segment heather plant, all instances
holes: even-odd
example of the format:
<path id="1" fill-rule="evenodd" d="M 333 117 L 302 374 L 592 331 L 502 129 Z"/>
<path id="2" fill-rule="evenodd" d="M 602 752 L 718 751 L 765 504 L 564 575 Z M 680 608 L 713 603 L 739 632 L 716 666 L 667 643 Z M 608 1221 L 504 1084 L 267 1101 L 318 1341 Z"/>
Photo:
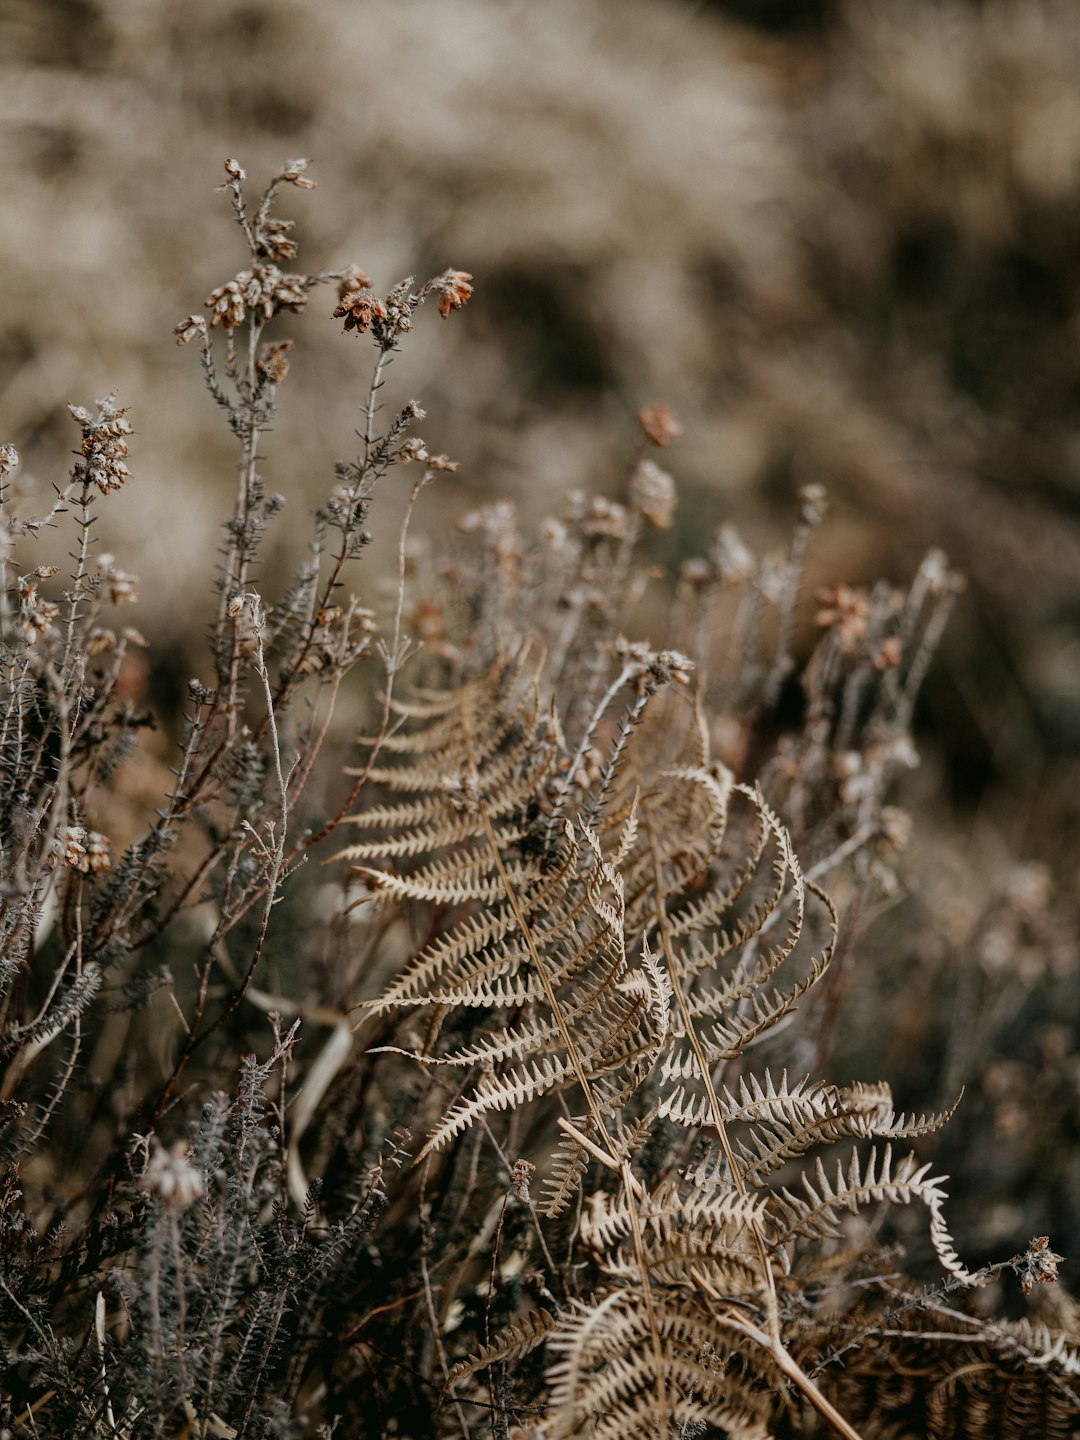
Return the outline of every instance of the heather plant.
<path id="1" fill-rule="evenodd" d="M 950 1227 L 948 1182 L 916 1147 L 948 1133 L 958 1093 L 927 1114 L 905 1112 L 880 1077 L 832 1075 L 868 916 L 897 891 L 916 820 L 894 804 L 897 776 L 914 765 L 913 708 L 961 582 L 934 551 L 907 587 L 829 585 L 806 616 L 803 565 L 827 506 L 820 485 L 801 489 L 788 549 L 759 558 L 728 523 L 668 577 L 650 548 L 674 516 L 678 487 L 660 460 L 681 429 L 664 403 L 642 409 L 616 496 L 572 492 L 533 528 L 506 501 L 470 512 L 423 576 L 410 571 L 409 533 L 424 487 L 458 468 L 415 433 L 424 411 L 411 399 L 383 407 L 391 364 L 428 300 L 447 319 L 473 294 L 467 271 L 380 289 L 360 267 L 303 275 L 281 195 L 312 188 L 305 161 L 289 162 L 253 202 L 240 163 L 228 159 L 223 188 L 244 241 L 243 268 L 177 326 L 236 445 L 236 494 L 222 534 L 206 654 L 176 733 L 159 735 L 131 697 L 132 654 L 153 643 L 124 621 L 140 583 L 96 545 L 95 520 L 127 488 L 132 424 L 114 396 L 71 412 L 81 437 L 74 465 L 41 517 L 23 518 L 13 446 L 0 448 L 3 678 L 0 939 L 3 1203 L 0 1207 L 0 1423 L 9 1435 L 255 1437 L 320 1435 L 943 1436 L 1075 1432 L 1078 1324 L 1048 1235 L 989 1265 L 968 1262 Z M 354 455 L 314 514 L 309 559 L 274 598 L 261 593 L 259 562 L 287 503 L 268 486 L 263 455 L 291 359 L 278 322 L 306 310 L 320 286 L 334 286 L 349 358 L 371 347 Z M 389 613 L 367 604 L 363 559 L 391 471 L 408 487 Z M 172 744 L 171 776 L 146 827 L 121 842 L 115 803 L 124 770 L 153 744 Z M 339 698 L 367 706 L 358 764 L 336 777 Z"/>

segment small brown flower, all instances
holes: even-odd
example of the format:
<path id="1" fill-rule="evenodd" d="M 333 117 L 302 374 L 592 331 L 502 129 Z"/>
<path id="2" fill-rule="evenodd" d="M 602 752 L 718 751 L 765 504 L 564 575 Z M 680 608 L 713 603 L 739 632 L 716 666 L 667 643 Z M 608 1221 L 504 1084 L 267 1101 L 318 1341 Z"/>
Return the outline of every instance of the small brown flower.
<path id="1" fill-rule="evenodd" d="M 177 345 L 184 345 L 190 343 L 194 338 L 205 336 L 207 327 L 205 317 L 201 315 L 191 314 L 173 328 Z"/>
<path id="2" fill-rule="evenodd" d="M 665 402 L 658 402 L 637 411 L 637 420 L 646 437 L 655 445 L 659 447 L 666 446 L 683 433 L 683 428 L 671 407 Z"/>
<path id="3" fill-rule="evenodd" d="M 125 603 L 136 603 L 138 599 L 138 591 L 139 581 L 138 577 L 113 567 L 108 573 L 107 580 L 110 599 L 114 604 Z"/>
<path id="4" fill-rule="evenodd" d="M 238 160 L 234 158 L 227 158 L 224 162 L 224 168 L 230 182 L 239 183 L 246 179 L 246 173 L 241 166 Z"/>
<path id="5" fill-rule="evenodd" d="M 290 233 L 294 227 L 294 221 L 282 219 L 267 219 L 257 235 L 258 251 L 270 261 L 290 261 L 296 258 L 297 251 L 296 242 L 291 238 Z"/>
<path id="6" fill-rule="evenodd" d="M 472 277 L 470 273 L 457 270 L 448 270 L 428 284 L 438 296 L 438 307 L 440 315 L 444 318 L 448 317 L 452 311 L 461 308 L 473 294 Z"/>
<path id="7" fill-rule="evenodd" d="M 286 378 L 289 368 L 288 353 L 293 347 L 294 343 L 291 339 L 261 346 L 256 361 L 256 373 L 270 384 L 279 384 Z"/>
<path id="8" fill-rule="evenodd" d="M 629 498 L 632 506 L 637 509 L 648 523 L 659 530 L 671 527 L 673 513 L 677 502 L 675 484 L 670 474 L 650 460 L 644 458 L 638 464 L 630 481 Z"/>
<path id="9" fill-rule="evenodd" d="M 281 173 L 281 179 L 301 189 L 311 189 L 316 188 L 316 182 L 306 177 L 304 172 L 310 162 L 305 158 L 300 158 L 287 162 Z"/>
<path id="10" fill-rule="evenodd" d="M 92 874 L 98 874 L 110 868 L 111 864 L 109 839 L 104 835 L 95 831 L 87 831 L 85 842 L 85 869 Z"/>
<path id="11" fill-rule="evenodd" d="M 11 444 L 0 445 L 0 478 L 4 478 L 13 471 L 20 461 L 16 447 Z"/>
<path id="12" fill-rule="evenodd" d="M 368 287 L 346 293 L 332 313 L 334 318 L 344 318 L 343 331 L 355 330 L 358 335 L 365 333 L 375 319 L 386 319 L 388 314 L 385 305 Z"/>
<path id="13" fill-rule="evenodd" d="M 366 272 L 360 267 L 356 265 L 349 265 L 341 275 L 338 290 L 339 301 L 344 301 L 345 297 L 355 291 L 372 288 L 372 281 Z"/>
<path id="14" fill-rule="evenodd" d="M 1038 1284 L 1055 1283 L 1058 1278 L 1058 1266 L 1065 1258 L 1049 1249 L 1049 1236 L 1040 1236 L 1032 1239 L 1027 1250 L 1014 1266 L 1024 1294 L 1029 1294 Z"/>
<path id="15" fill-rule="evenodd" d="M 427 462 L 429 469 L 439 472 L 456 473 L 460 468 L 460 462 L 452 460 L 446 454 L 430 455 Z"/>

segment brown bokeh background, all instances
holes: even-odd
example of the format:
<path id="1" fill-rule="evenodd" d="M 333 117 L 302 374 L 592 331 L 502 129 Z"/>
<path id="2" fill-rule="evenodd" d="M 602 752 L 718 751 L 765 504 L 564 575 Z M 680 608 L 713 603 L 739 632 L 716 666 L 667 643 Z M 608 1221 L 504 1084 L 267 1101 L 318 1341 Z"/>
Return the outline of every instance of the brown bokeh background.
<path id="1" fill-rule="evenodd" d="M 360 262 L 380 287 L 456 265 L 476 276 L 476 298 L 445 327 L 432 315 L 391 372 L 391 398 L 423 400 L 426 439 L 463 463 L 429 508 L 429 530 L 487 497 L 509 493 L 530 517 L 547 512 L 568 485 L 615 488 L 638 404 L 664 398 L 679 410 L 686 436 L 668 454 L 683 496 L 672 553 L 731 520 L 761 546 L 783 543 L 800 484 L 825 483 L 833 511 L 816 545 L 811 582 L 907 577 L 928 545 L 941 546 L 970 580 L 928 687 L 919 736 L 925 762 L 906 799 L 919 814 L 905 917 L 866 942 L 896 1021 L 891 1037 L 848 1057 L 937 1102 L 945 1085 L 969 1085 L 971 1186 L 988 1247 L 1055 1222 L 1080 1238 L 1078 992 L 1073 896 L 1080 871 L 1080 12 L 1072 0 L 530 0 L 6 0 L 0 10 L 0 437 L 20 445 L 24 483 L 44 496 L 77 437 L 64 406 L 116 390 L 135 422 L 131 486 L 109 505 L 108 543 L 144 581 L 140 627 L 184 680 L 234 479 L 231 441 L 204 392 L 193 352 L 174 347 L 171 327 L 244 262 L 219 184 L 223 157 L 237 155 L 255 180 L 292 156 L 309 156 L 319 189 L 285 196 L 308 271 Z M 368 355 L 336 325 L 325 290 L 279 328 L 298 342 L 265 474 L 292 507 L 278 563 L 300 556 L 306 517 L 352 444 Z M 400 496 L 372 512 L 391 534 Z"/>

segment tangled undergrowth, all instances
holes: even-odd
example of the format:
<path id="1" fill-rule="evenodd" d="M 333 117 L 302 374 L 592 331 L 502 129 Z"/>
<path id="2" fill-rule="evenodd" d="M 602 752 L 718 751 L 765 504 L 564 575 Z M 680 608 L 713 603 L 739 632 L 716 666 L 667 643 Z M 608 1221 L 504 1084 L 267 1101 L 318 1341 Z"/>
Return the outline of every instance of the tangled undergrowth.
<path id="1" fill-rule="evenodd" d="M 388 365 L 429 299 L 446 319 L 470 300 L 472 276 L 458 269 L 382 292 L 363 271 L 293 274 L 292 224 L 273 210 L 283 187 L 311 188 L 304 161 L 290 162 L 252 206 L 239 163 L 227 161 L 225 189 L 248 247 L 245 267 L 176 328 L 178 341 L 199 346 L 207 386 L 238 445 L 237 492 L 220 551 L 206 673 L 191 680 L 166 783 L 149 824 L 125 838 L 122 777 L 155 745 L 154 720 L 132 701 L 131 666 L 147 639 L 123 620 L 139 581 L 94 545 L 97 508 L 127 486 L 130 421 L 114 397 L 71 412 L 82 437 L 72 471 L 40 518 L 22 516 L 13 446 L 2 449 L 4 559 L 0 947 L 4 1194 L 0 1254 L 1 1425 L 13 1437 L 472 1436 L 1070 1436 L 1077 1430 L 1080 1326 L 1048 1236 L 995 1263 L 970 1265 L 949 1228 L 949 1184 L 919 1143 L 945 1134 L 958 1094 L 933 1113 L 904 1113 L 877 1075 L 837 1081 L 828 1068 L 867 915 L 897 890 L 914 821 L 893 803 L 894 781 L 918 760 L 910 737 L 916 696 L 960 585 L 939 552 L 930 554 L 907 589 L 834 587 L 818 595 L 816 646 L 797 661 L 802 560 L 826 508 L 820 487 L 803 489 L 788 552 L 759 559 L 727 525 L 670 580 L 649 556 L 677 501 L 673 478 L 650 456 L 679 435 L 667 405 L 644 409 L 617 499 L 575 493 L 529 537 L 505 503 L 471 514 L 430 575 L 410 576 L 409 531 L 424 486 L 457 467 L 419 438 L 420 405 L 381 406 Z M 315 516 L 310 561 L 272 602 L 255 585 L 261 547 L 285 505 L 259 471 L 291 345 L 264 335 L 282 313 L 304 311 L 321 284 L 337 286 L 335 316 L 376 351 L 353 457 Z M 396 469 L 412 480 L 397 545 L 398 585 L 386 618 L 355 596 L 373 501 Z M 335 764 L 335 708 L 354 672 L 378 675 L 360 759 L 329 806 L 314 777 Z"/>

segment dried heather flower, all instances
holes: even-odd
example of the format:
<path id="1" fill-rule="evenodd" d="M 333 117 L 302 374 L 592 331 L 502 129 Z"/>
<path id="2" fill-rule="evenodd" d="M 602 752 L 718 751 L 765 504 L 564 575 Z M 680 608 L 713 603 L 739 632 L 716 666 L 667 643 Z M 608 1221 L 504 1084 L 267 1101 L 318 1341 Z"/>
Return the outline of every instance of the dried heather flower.
<path id="1" fill-rule="evenodd" d="M 510 1173 L 510 1187 L 513 1194 L 524 1203 L 528 1203 L 530 1198 L 530 1181 L 536 1169 L 535 1165 L 523 1158 L 519 1158 L 515 1163 Z"/>
<path id="2" fill-rule="evenodd" d="M 177 345 L 184 345 L 190 343 L 194 338 L 204 336 L 207 328 L 205 317 L 201 315 L 191 314 L 173 328 Z"/>
<path id="3" fill-rule="evenodd" d="M 358 335 L 365 333 L 375 319 L 386 320 L 388 313 L 385 305 L 368 287 L 346 293 L 332 312 L 334 318 L 344 318 L 343 332 L 354 329 Z"/>
<path id="4" fill-rule="evenodd" d="M 682 427 L 670 405 L 665 402 L 658 402 L 637 411 L 637 420 L 647 439 L 659 447 L 666 446 L 683 433 Z"/>
<path id="5" fill-rule="evenodd" d="M 59 606 L 55 603 L 40 598 L 37 592 L 37 586 L 25 578 L 20 580 L 17 587 L 20 600 L 20 614 L 22 634 L 28 645 L 33 645 L 39 637 L 51 631 L 59 613 Z"/>
<path id="6" fill-rule="evenodd" d="M 155 1150 L 141 1181 L 142 1188 L 162 1201 L 167 1207 L 177 1209 L 185 1208 L 200 1197 L 204 1190 L 204 1174 L 189 1160 L 187 1142 L 180 1141 L 168 1151 L 155 1140 Z"/>
<path id="7" fill-rule="evenodd" d="M 93 657 L 114 649 L 116 644 L 116 633 L 108 628 L 94 626 L 88 633 L 86 643 L 86 654 Z"/>
<path id="8" fill-rule="evenodd" d="M 107 578 L 110 599 L 114 604 L 125 603 L 137 603 L 138 595 L 139 577 L 115 568 L 110 568 Z"/>
<path id="9" fill-rule="evenodd" d="M 629 538 L 631 526 L 629 513 L 623 505 L 609 500 L 602 496 L 596 496 L 589 502 L 581 519 L 581 529 L 583 534 L 590 538 L 608 537 L 619 540 Z"/>
<path id="10" fill-rule="evenodd" d="M 246 178 L 246 173 L 241 166 L 238 160 L 234 158 L 227 158 L 224 162 L 224 168 L 229 181 L 236 183 L 243 182 Z"/>
<path id="11" fill-rule="evenodd" d="M 259 377 L 272 384 L 279 384 L 286 378 L 289 369 L 288 352 L 293 348 L 294 342 L 289 340 L 261 345 L 256 361 L 256 371 Z"/>
<path id="12" fill-rule="evenodd" d="M 301 189 L 311 189 L 316 188 L 316 182 L 306 177 L 304 172 L 310 162 L 305 158 L 299 158 L 287 162 L 281 173 L 281 179 Z"/>
<path id="13" fill-rule="evenodd" d="M 1049 1236 L 1040 1236 L 1032 1239 L 1026 1252 L 1014 1265 L 1023 1292 L 1028 1295 L 1038 1284 L 1055 1283 L 1058 1278 L 1058 1266 L 1065 1258 L 1049 1249 Z"/>
<path id="14" fill-rule="evenodd" d="M 111 865 L 110 844 L 109 838 L 97 831 L 87 831 L 85 838 L 85 865 L 81 867 L 93 874 L 97 874 L 109 869 Z"/>
<path id="15" fill-rule="evenodd" d="M 69 406 L 69 412 L 82 428 L 83 435 L 80 455 L 75 462 L 72 473 L 74 479 L 85 484 L 94 482 L 103 494 L 120 489 L 129 475 L 126 460 L 129 448 L 126 437 L 132 433 L 132 428 L 126 417 L 126 411 L 115 405 L 115 397 L 110 395 L 98 401 L 98 415 L 94 418 L 83 406 Z"/>
<path id="16" fill-rule="evenodd" d="M 257 233 L 256 240 L 259 253 L 272 262 L 283 261 L 290 261 L 296 258 L 297 250 L 296 242 L 289 236 L 295 225 L 293 220 L 268 218 Z"/>
<path id="17" fill-rule="evenodd" d="M 722 583 L 734 587 L 742 586 L 753 576 L 755 568 L 754 556 L 733 526 L 725 524 L 719 528 L 716 534 L 710 556 Z"/>
<path id="18" fill-rule="evenodd" d="M 11 444 L 0 445 L 0 479 L 6 478 L 20 462 L 16 447 Z"/>
<path id="19" fill-rule="evenodd" d="M 817 526 L 823 520 L 827 510 L 827 496 L 824 486 L 813 482 L 802 487 L 799 492 L 801 518 L 805 524 Z"/>
<path id="20" fill-rule="evenodd" d="M 356 265 L 350 265 L 342 272 L 338 289 L 338 301 L 344 301 L 345 297 L 356 291 L 372 288 L 372 281 L 366 272 L 360 267 Z"/>
<path id="21" fill-rule="evenodd" d="M 448 317 L 452 311 L 461 308 L 473 294 L 472 277 L 470 273 L 450 269 L 429 283 L 428 287 L 438 295 L 438 307 L 440 315 L 444 318 Z"/>
<path id="22" fill-rule="evenodd" d="M 870 609 L 870 602 L 865 592 L 842 583 L 834 587 L 823 588 L 817 591 L 815 597 L 823 608 L 815 615 L 815 622 L 819 627 L 836 629 L 841 647 L 845 653 L 851 653 L 861 639 L 865 637 Z"/>
<path id="23" fill-rule="evenodd" d="M 58 830 L 54 846 L 54 852 L 61 862 L 71 868 L 84 873 L 88 867 L 86 859 L 86 832 L 83 826 L 63 826 Z"/>
<path id="24" fill-rule="evenodd" d="M 283 308 L 298 313 L 306 305 L 308 297 L 301 275 L 282 273 L 275 264 L 255 262 L 250 270 L 240 271 L 233 279 L 216 288 L 207 298 L 205 303 L 212 311 L 210 324 L 231 331 L 243 324 L 248 309 L 266 323 Z"/>
<path id="25" fill-rule="evenodd" d="M 638 510 L 647 522 L 655 528 L 666 529 L 670 527 L 677 500 L 675 484 L 670 474 L 650 460 L 642 459 L 637 466 L 629 483 L 629 498 L 632 506 Z"/>

